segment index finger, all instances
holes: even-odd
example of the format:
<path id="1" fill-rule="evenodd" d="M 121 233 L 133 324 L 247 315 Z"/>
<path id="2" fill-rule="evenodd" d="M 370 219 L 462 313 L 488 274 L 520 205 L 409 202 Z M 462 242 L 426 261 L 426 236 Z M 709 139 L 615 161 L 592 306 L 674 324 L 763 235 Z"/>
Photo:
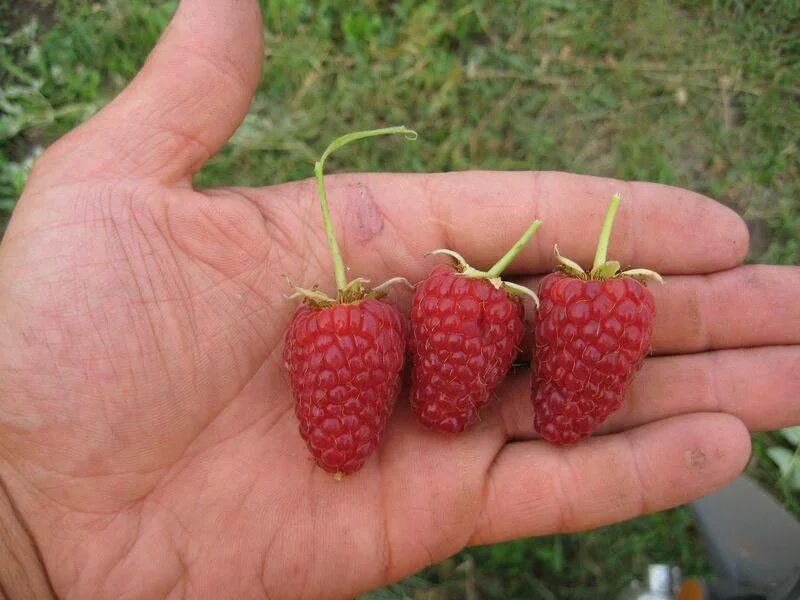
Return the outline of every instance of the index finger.
<path id="1" fill-rule="evenodd" d="M 587 267 L 591 264 L 605 212 L 614 193 L 621 192 L 622 200 L 612 234 L 608 256 L 626 266 L 649 268 L 665 274 L 705 273 L 727 269 L 740 264 L 748 251 L 748 231 L 742 219 L 732 210 L 700 194 L 671 186 L 554 172 L 467 172 L 426 174 L 350 174 L 326 176 L 326 187 L 335 225 L 346 262 L 357 274 L 379 279 L 388 273 L 414 278 L 424 277 L 437 259 L 423 257 L 435 248 L 448 248 L 461 252 L 474 268 L 487 269 L 508 250 L 535 217 L 544 221 L 536 235 L 506 271 L 506 275 L 543 273 L 555 267 L 554 244 L 558 243 L 561 253 Z M 322 227 L 311 181 L 267 188 L 279 191 L 278 196 L 293 204 L 295 219 L 299 203 L 303 208 L 300 214 L 313 227 Z M 274 203 L 264 202 L 268 217 L 280 221 L 287 218 Z M 267 191 L 251 190 L 257 196 Z"/>

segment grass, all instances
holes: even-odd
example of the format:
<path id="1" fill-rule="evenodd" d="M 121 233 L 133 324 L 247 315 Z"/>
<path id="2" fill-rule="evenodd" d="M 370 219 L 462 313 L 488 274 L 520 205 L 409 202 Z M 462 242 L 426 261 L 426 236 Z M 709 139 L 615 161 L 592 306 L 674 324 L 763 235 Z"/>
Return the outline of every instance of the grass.
<path id="1" fill-rule="evenodd" d="M 403 594 L 423 600 L 442 600 L 450 598 L 534 598 L 542 600 L 591 600 L 613 598 L 636 577 L 641 578 L 650 563 L 659 562 L 680 564 L 685 573 L 702 574 L 708 571 L 705 556 L 697 551 L 692 518 L 685 509 L 665 512 L 579 535 L 554 536 L 469 549 L 427 570 L 423 574 L 392 588 L 368 595 L 364 600 L 403 598 Z"/>
<path id="2" fill-rule="evenodd" d="M 790 264 L 800 261 L 800 86 L 800 6 L 792 0 L 681 2 L 623 0 L 611 3 L 552 0 L 521 3 L 353 0 L 349 2 L 273 0 L 265 10 L 266 52 L 262 81 L 245 123 L 230 142 L 197 176 L 197 185 L 235 184 L 262 185 L 310 176 L 313 161 L 330 137 L 347 130 L 405 123 L 422 133 L 415 145 L 374 144 L 370 153 L 348 154 L 348 168 L 366 170 L 551 169 L 668 183 L 707 193 L 737 210 L 749 222 L 753 240 L 750 261 Z M 175 2 L 122 1 L 0 0 L 0 229 L 21 192 L 33 158 L 40 149 L 98 110 L 134 75 L 175 9 Z M 612 596 L 654 559 L 680 564 L 689 573 L 708 572 L 686 509 L 679 509 L 579 535 L 528 540 L 469 550 L 375 597 L 485 597 L 595 598 Z M 784 483 L 766 451 L 785 442 L 771 433 L 755 436 L 752 471 L 794 514 L 800 514 L 800 498 Z"/>

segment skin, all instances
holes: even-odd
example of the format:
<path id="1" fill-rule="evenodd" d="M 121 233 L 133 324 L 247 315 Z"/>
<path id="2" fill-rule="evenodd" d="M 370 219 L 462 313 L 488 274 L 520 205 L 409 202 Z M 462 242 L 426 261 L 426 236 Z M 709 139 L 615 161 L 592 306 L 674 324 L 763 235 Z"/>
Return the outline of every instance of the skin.
<path id="1" fill-rule="evenodd" d="M 0 248 L 0 475 L 40 551 L 54 590 L 62 597 L 346 597 L 394 581 L 467 545 L 591 528 L 687 502 L 722 486 L 740 473 L 750 454 L 748 429 L 771 429 L 799 423 L 800 268 L 740 265 L 748 248 L 747 229 L 734 212 L 698 194 L 665 186 L 555 173 L 494 173 L 343 175 L 328 179 L 330 206 L 349 271 L 379 281 L 398 274 L 418 282 L 433 266 L 423 253 L 442 246 L 457 249 L 477 268 L 487 269 L 537 216 L 545 225 L 507 273 L 530 285 L 554 265 L 553 244 L 585 266 L 593 258 L 595 235 L 614 191 L 624 195 L 608 256 L 629 265 L 653 268 L 666 276 L 665 286 L 652 286 L 659 312 L 655 333 L 656 356 L 648 360 L 623 409 L 610 419 L 603 434 L 573 447 L 560 448 L 535 440 L 526 371 L 510 377 L 479 424 L 457 438 L 435 434 L 416 425 L 402 396 L 381 447 L 362 471 L 339 482 L 313 465 L 299 436 L 281 357 L 283 334 L 297 304 L 284 300 L 286 274 L 296 283 L 333 289 L 329 259 L 312 180 L 255 189 L 193 190 L 190 177 L 229 137 L 245 114 L 259 75 L 262 37 L 255 0 L 186 1 L 137 78 L 112 104 L 47 150 L 37 163 Z M 409 294 L 397 291 L 396 299 L 405 306 Z"/>

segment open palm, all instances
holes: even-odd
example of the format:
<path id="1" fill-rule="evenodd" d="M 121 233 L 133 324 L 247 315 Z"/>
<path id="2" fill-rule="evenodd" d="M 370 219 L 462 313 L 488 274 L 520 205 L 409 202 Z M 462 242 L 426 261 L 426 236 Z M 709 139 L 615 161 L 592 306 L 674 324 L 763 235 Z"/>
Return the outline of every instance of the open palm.
<path id="1" fill-rule="evenodd" d="M 43 557 L 56 594 L 69 597 L 346 597 L 397 579 L 470 544 L 585 529 L 685 502 L 723 485 L 742 469 L 749 456 L 748 429 L 774 428 L 800 422 L 796 366 L 800 353 L 799 269 L 739 265 L 747 250 L 747 230 L 735 214 L 706 198 L 675 188 L 554 173 L 487 173 L 333 176 L 326 186 L 350 273 L 381 280 L 398 274 L 418 282 L 432 266 L 424 253 L 439 246 L 458 249 L 479 269 L 495 261 L 534 216 L 545 221 L 540 234 L 514 265 L 520 281 L 529 283 L 553 266 L 552 245 L 557 240 L 566 254 L 587 263 L 610 195 L 620 190 L 625 198 L 609 254 L 625 263 L 656 269 L 666 275 L 666 286 L 653 288 L 659 312 L 654 339 L 657 356 L 648 360 L 623 409 L 608 422 L 604 434 L 572 448 L 558 448 L 534 439 L 527 370 L 511 375 L 477 425 L 458 438 L 436 434 L 417 426 L 401 395 L 381 446 L 363 470 L 338 482 L 314 465 L 299 435 L 282 360 L 282 336 L 297 304 L 285 300 L 286 276 L 299 285 L 332 287 L 329 260 L 312 180 L 258 189 L 192 190 L 190 177 L 225 142 L 245 113 L 258 77 L 262 39 L 256 1 L 186 1 L 137 79 L 110 106 L 49 149 L 35 167 L 0 250 L 0 474 Z"/>

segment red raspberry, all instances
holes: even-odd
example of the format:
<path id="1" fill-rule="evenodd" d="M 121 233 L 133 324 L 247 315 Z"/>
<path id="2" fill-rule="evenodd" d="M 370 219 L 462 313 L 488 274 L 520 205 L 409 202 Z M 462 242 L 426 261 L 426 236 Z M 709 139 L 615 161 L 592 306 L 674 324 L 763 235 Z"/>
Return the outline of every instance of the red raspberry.
<path id="1" fill-rule="evenodd" d="M 348 134 L 333 141 L 315 165 L 315 175 L 326 236 L 331 252 L 337 289 L 334 299 L 315 289 L 297 288 L 293 296 L 302 298 L 305 304 L 296 311 L 285 336 L 284 361 L 290 377 L 300 433 L 319 466 L 339 476 L 360 469 L 381 440 L 389 415 L 400 387 L 400 377 L 405 355 L 406 337 L 403 320 L 397 307 L 379 300 L 389 285 L 405 279 L 394 278 L 372 290 L 364 286 L 366 280 L 358 278 L 347 283 L 345 267 L 332 226 L 325 192 L 323 170 L 325 159 L 336 149 L 356 140 L 383 134 L 402 134 L 409 139 L 416 139 L 416 133 L 404 127 L 392 127 Z"/>
<path id="2" fill-rule="evenodd" d="M 304 306 L 297 311 L 286 335 L 284 356 L 296 402 L 295 411 L 300 424 L 299 429 L 318 465 L 330 472 L 351 473 L 361 468 L 380 442 L 389 415 L 400 388 L 400 374 L 404 361 L 405 337 L 400 313 L 395 306 L 375 299 L 369 299 L 353 304 L 339 304 L 322 310 Z"/>
<path id="3" fill-rule="evenodd" d="M 639 368 L 650 348 L 655 308 L 652 294 L 640 282 L 627 277 L 602 281 L 584 281 L 560 274 L 551 274 L 544 278 L 538 290 L 541 304 L 536 318 L 533 385 L 536 429 L 547 440 L 558 443 L 572 443 L 592 433 L 618 407 L 633 375 Z"/>
<path id="4" fill-rule="evenodd" d="M 515 245 L 487 273 L 471 268 L 460 255 L 448 250 L 434 251 L 452 256 L 458 262 L 458 270 L 445 266 L 437 266 L 419 286 L 413 298 L 411 311 L 413 367 L 411 397 L 411 407 L 421 423 L 435 430 L 451 433 L 461 432 L 477 420 L 479 409 L 489 403 L 495 389 L 503 379 L 517 354 L 524 332 L 524 309 L 520 293 L 530 294 L 536 301 L 535 294 L 523 287 L 499 280 L 502 270 L 515 258 L 541 223 L 535 220 Z"/>
<path id="5" fill-rule="evenodd" d="M 504 289 L 497 289 L 486 279 L 470 279 L 460 275 L 449 266 L 437 266 L 415 292 L 412 305 L 412 348 L 414 359 L 411 405 L 420 422 L 434 429 L 454 433 L 462 431 L 477 419 L 479 409 L 488 403 L 496 386 L 501 382 L 517 354 L 524 330 L 524 306 L 519 299 L 510 297 Z"/>
<path id="6" fill-rule="evenodd" d="M 544 277 L 538 289 L 541 303 L 536 319 L 532 388 L 535 428 L 543 438 L 558 444 L 573 443 L 591 434 L 611 413 L 619 408 L 631 380 L 650 350 L 655 309 L 652 293 L 636 279 L 649 277 L 661 281 L 659 274 L 642 268 L 620 272 L 620 263 L 604 260 L 619 197 L 615 195 L 603 227 L 593 269 L 588 274 L 577 264 L 558 255 L 561 271 Z"/>

